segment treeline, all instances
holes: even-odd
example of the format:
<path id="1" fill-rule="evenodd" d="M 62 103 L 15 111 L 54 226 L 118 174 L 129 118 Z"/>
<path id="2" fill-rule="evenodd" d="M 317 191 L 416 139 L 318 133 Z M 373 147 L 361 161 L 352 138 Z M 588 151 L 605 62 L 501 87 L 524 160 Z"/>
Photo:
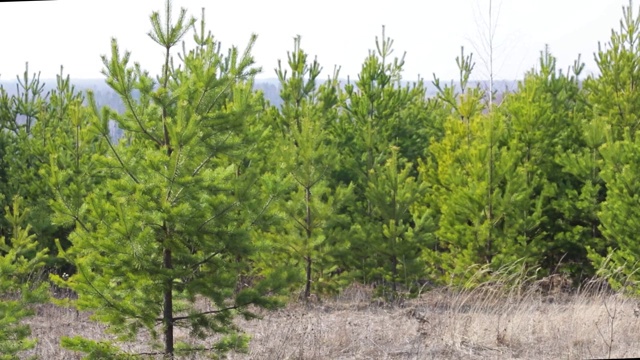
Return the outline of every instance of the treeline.
<path id="1" fill-rule="evenodd" d="M 545 48 L 535 69 L 527 72 L 517 88 L 497 101 L 481 87 L 468 85 L 474 59 L 463 52 L 456 60 L 461 70 L 460 86 L 447 86 L 433 79 L 439 95 L 427 98 L 424 80 L 402 85 L 403 58 L 393 57 L 393 41 L 383 34 L 363 63 L 358 79 L 342 87 L 337 67 L 326 79 L 321 79 L 322 66 L 303 51 L 299 37 L 276 71 L 281 84 L 282 103 L 274 107 L 253 85 L 257 70 L 250 55 L 255 36 L 245 49 L 222 51 L 202 20 L 197 22 L 182 10 L 175 24 L 154 12 L 152 38 L 165 52 L 162 74 L 155 78 L 130 60 L 113 39 L 111 54 L 102 57 L 107 84 L 117 93 L 125 108 L 98 107 L 93 92 L 80 93 L 61 72 L 54 89 L 45 93 L 39 79 L 26 71 L 16 94 L 10 95 L 0 87 L 0 194 L 5 216 L 0 223 L 0 287 L 3 297 L 0 314 L 0 336 L 0 354 L 14 354 L 31 346 L 28 329 L 16 322 L 29 314 L 29 303 L 46 300 L 46 288 L 34 279 L 35 272 L 47 273 L 56 287 L 72 289 L 78 300 L 65 300 L 90 311 L 127 340 L 144 328 L 163 341 L 165 356 L 193 350 L 193 344 L 174 344 L 173 326 L 187 326 L 197 335 L 224 334 L 214 345 L 199 350 L 221 353 L 246 346 L 247 340 L 232 323 L 234 314 L 252 317 L 250 305 L 273 308 L 295 293 L 305 298 L 336 293 L 352 282 L 375 284 L 381 295 L 413 294 L 426 282 L 467 286 L 476 269 L 496 270 L 515 263 L 539 276 L 563 272 L 577 283 L 593 275 L 608 277 L 612 286 L 637 293 L 640 222 L 640 89 L 640 19 L 627 7 L 619 29 L 594 55 L 601 74 L 580 78 L 584 65 L 578 60 L 566 73 L 556 68 L 556 58 Z M 62 346 L 97 356 L 114 357 L 120 352 L 113 344 L 80 338 L 65 339 Z M 193 32 L 197 45 L 174 59 L 168 55 L 185 34 Z M 111 137 L 111 120 L 123 132 L 118 142 Z M 211 302 L 209 312 L 195 306 L 201 297 Z"/>

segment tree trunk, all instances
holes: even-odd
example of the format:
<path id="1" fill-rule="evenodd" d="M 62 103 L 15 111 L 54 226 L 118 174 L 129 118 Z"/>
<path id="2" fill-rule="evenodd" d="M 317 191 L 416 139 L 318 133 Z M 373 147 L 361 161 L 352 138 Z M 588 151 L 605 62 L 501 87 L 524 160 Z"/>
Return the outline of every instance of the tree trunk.
<path id="1" fill-rule="evenodd" d="M 307 244 L 311 243 L 312 231 L 312 222 L 310 202 L 311 200 L 311 193 L 310 188 L 306 187 L 305 190 L 306 214 L 305 224 L 306 228 Z M 308 253 L 306 259 L 306 276 L 305 295 L 305 301 L 310 297 L 311 285 L 311 270 L 312 262 L 311 249 L 308 249 Z"/>
<path id="2" fill-rule="evenodd" d="M 305 296 L 305 300 L 308 300 L 310 296 L 311 286 L 311 275 L 312 259 L 309 255 L 306 259 L 307 264 L 306 265 L 306 277 Z"/>
<path id="3" fill-rule="evenodd" d="M 167 278 L 164 288 L 164 302 L 163 317 L 165 341 L 165 350 L 164 359 L 174 359 L 174 343 L 173 320 L 172 289 L 172 280 Z M 165 248 L 163 252 L 163 264 L 165 269 L 172 269 L 172 255 L 171 250 Z"/>
<path id="4" fill-rule="evenodd" d="M 396 295 L 397 289 L 396 283 L 397 281 L 397 267 L 398 263 L 397 258 L 394 254 L 391 259 L 392 271 L 392 291 L 394 296 Z"/>

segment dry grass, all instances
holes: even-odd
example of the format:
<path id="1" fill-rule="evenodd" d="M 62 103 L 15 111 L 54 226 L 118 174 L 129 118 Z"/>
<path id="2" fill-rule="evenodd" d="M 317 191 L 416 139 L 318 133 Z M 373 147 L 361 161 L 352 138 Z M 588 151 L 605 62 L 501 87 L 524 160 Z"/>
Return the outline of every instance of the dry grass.
<path id="1" fill-rule="evenodd" d="M 387 304 L 374 300 L 368 287 L 354 285 L 338 297 L 329 301 L 305 303 L 295 302 L 280 311 L 262 313 L 264 319 L 249 321 L 239 320 L 238 324 L 252 336 L 249 354 L 230 353 L 229 359 L 529 359 L 574 359 L 640 356 L 640 345 L 636 335 L 640 333 L 639 305 L 634 299 L 602 290 L 586 289 L 570 295 L 539 281 L 525 291 L 505 291 L 501 285 L 489 284 L 467 291 L 455 291 L 444 288 L 427 291 L 418 298 Z M 69 353 L 59 347 L 60 336 L 82 335 L 96 339 L 106 339 L 102 327 L 90 321 L 86 314 L 50 305 L 38 307 L 37 315 L 29 320 L 34 335 L 39 341 L 37 348 L 31 353 L 42 359 L 80 359 L 79 354 Z M 136 344 L 123 344 L 123 349 L 133 353 L 150 350 L 142 344 L 148 340 L 142 336 Z M 186 332 L 178 332 L 177 338 L 189 337 Z M 192 359 L 204 358 L 193 354 Z"/>

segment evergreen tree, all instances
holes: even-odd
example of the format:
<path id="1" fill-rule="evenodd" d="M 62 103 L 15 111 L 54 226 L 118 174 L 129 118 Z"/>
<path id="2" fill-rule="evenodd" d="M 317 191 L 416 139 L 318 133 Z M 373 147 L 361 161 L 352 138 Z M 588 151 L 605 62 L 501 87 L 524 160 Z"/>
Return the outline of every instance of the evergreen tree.
<path id="1" fill-rule="evenodd" d="M 547 48 L 541 53 L 538 69 L 529 71 L 515 93 L 507 95 L 504 105 L 504 112 L 509 118 L 509 137 L 515 140 L 514 144 L 522 154 L 521 162 L 527 177 L 527 186 L 532 188 L 534 198 L 542 200 L 540 204 L 543 218 L 538 229 L 540 236 L 537 247 L 540 252 L 540 265 L 545 270 L 541 273 L 563 270 L 577 277 L 590 275 L 590 271 L 583 266 L 587 263 L 585 244 L 585 232 L 594 219 L 595 213 L 578 198 L 585 196 L 592 196 L 590 185 L 582 189 L 582 185 L 593 184 L 574 165 L 575 156 L 582 152 L 584 142 L 582 138 L 582 129 L 585 119 L 586 106 L 583 92 L 580 88 L 578 77 L 584 66 L 578 59 L 567 75 L 556 69 L 556 59 Z"/>
<path id="2" fill-rule="evenodd" d="M 75 291 L 79 298 L 73 302 L 79 309 L 92 309 L 94 318 L 105 323 L 123 339 L 132 339 L 141 328 L 147 329 L 154 339 L 163 335 L 163 350 L 159 353 L 170 359 L 182 351 L 206 350 L 219 355 L 232 349 L 243 350 L 248 340 L 232 322 L 234 315 L 254 316 L 248 309 L 249 305 L 272 307 L 279 303 L 277 298 L 266 296 L 277 292 L 277 284 L 269 279 L 258 281 L 250 287 L 239 286 L 239 282 L 249 271 L 249 259 L 252 251 L 249 227 L 260 212 L 255 201 L 255 174 L 251 168 L 251 144 L 261 141 L 251 125 L 262 102 L 252 89 L 252 79 L 256 72 L 250 52 L 255 40 L 254 35 L 243 53 L 233 46 L 225 56 L 209 31 L 205 32 L 204 10 L 198 31 L 182 8 L 175 22 L 171 22 L 171 3 L 167 1 L 164 20 L 156 11 L 151 16 L 152 31 L 148 34 L 164 51 L 162 72 L 155 80 L 137 64 L 129 65 L 130 52 L 121 53 L 116 40 L 112 40 L 111 57 L 103 56 L 107 83 L 121 98 L 127 110 L 121 115 L 105 107 L 101 112 L 92 104 L 91 124 L 109 150 L 106 155 L 96 154 L 91 159 L 99 165 L 104 181 L 101 186 L 87 193 L 79 209 L 65 204 L 65 194 L 58 194 L 57 215 L 76 223 L 70 238 L 73 246 L 63 254 L 79 270 L 66 281 L 54 276 L 54 281 Z M 175 326 L 186 326 L 196 338 L 202 338 L 214 332 L 224 336 L 209 346 L 202 347 L 176 341 L 174 331 Z M 89 353 L 94 351 L 113 352 L 118 349 L 106 344 L 80 339 L 65 339 L 62 346 Z M 175 66 L 170 52 L 193 26 L 196 47 L 180 54 L 180 66 Z M 125 134 L 116 145 L 108 136 L 108 120 L 113 118 Z M 194 303 L 201 298 L 208 300 L 213 310 L 202 312 Z M 80 197 L 86 190 L 78 187 Z"/>
<path id="3" fill-rule="evenodd" d="M 411 174 L 412 165 L 399 156 L 399 147 L 391 146 L 391 155 L 384 165 L 376 167 L 371 171 L 370 180 L 366 193 L 366 197 L 371 203 L 374 217 L 378 220 L 375 231 L 381 237 L 376 241 L 372 241 L 370 251 L 383 259 L 377 268 L 372 269 L 373 276 L 382 278 L 385 283 L 390 283 L 392 293 L 397 294 L 397 283 L 403 280 L 405 287 L 410 290 L 416 285 L 424 271 L 425 265 L 421 260 L 420 249 L 424 248 L 425 235 L 423 230 L 430 230 L 428 213 L 424 212 L 420 217 L 416 211 L 415 205 L 418 200 L 425 195 L 426 183 L 417 181 Z"/>
<path id="4" fill-rule="evenodd" d="M 618 31 L 613 30 L 609 41 L 604 47 L 599 43 L 597 52 L 594 57 L 600 73 L 598 77 L 590 76 L 585 82 L 584 86 L 588 93 L 588 100 L 595 117 L 605 118 L 614 140 L 622 140 L 628 132 L 633 140 L 640 126 L 640 93 L 636 90 L 640 79 L 640 17 L 634 14 L 631 0 L 629 6 L 623 8 L 623 17 L 620 21 L 620 27 Z"/>
<path id="5" fill-rule="evenodd" d="M 600 206 L 598 214 L 600 225 L 597 230 L 601 231 L 606 241 L 589 244 L 589 256 L 597 269 L 628 278 L 623 281 L 617 276 L 611 276 L 610 281 L 616 287 L 623 286 L 625 281 L 637 282 L 637 258 L 640 252 L 636 239 L 638 232 L 636 224 L 639 218 L 638 203 L 637 169 L 640 164 L 638 133 L 640 121 L 638 113 L 638 104 L 640 93 L 637 88 L 640 77 L 640 16 L 635 15 L 631 4 L 624 8 L 619 31 L 612 31 L 609 43 L 604 47 L 600 46 L 595 58 L 600 72 L 598 77 L 591 76 L 584 82 L 593 116 L 585 128 L 585 137 L 589 143 L 591 159 L 589 165 L 594 164 L 591 177 L 601 177 L 597 199 Z"/>
<path id="6" fill-rule="evenodd" d="M 37 281 L 39 271 L 45 264 L 47 256 L 47 249 L 37 250 L 38 244 L 32 231 L 30 225 L 24 225 L 29 211 L 22 208 L 23 199 L 16 197 L 13 201 L 12 208 L 5 208 L 6 218 L 11 229 L 11 238 L 0 237 L 0 293 L 3 297 L 0 301 L 0 359 L 19 359 L 18 354 L 35 346 L 37 340 L 29 339 L 30 329 L 28 325 L 21 323 L 23 319 L 34 314 L 33 305 L 45 301 L 47 297 L 47 283 Z"/>
<path id="7" fill-rule="evenodd" d="M 434 265 L 433 276 L 443 281 L 466 282 L 471 267 L 488 263 L 494 270 L 521 258 L 535 264 L 539 260 L 540 252 L 541 224 L 544 219 L 543 205 L 550 195 L 551 188 L 545 187 L 539 174 L 531 170 L 521 146 L 521 139 L 508 132 L 512 120 L 496 110 L 485 113 L 482 105 L 483 93 L 479 88 L 468 88 L 468 79 L 474 66 L 472 56 L 465 56 L 463 51 L 457 61 L 461 71 L 460 94 L 451 86 L 441 87 L 436 78 L 435 84 L 440 90 L 439 98 L 450 109 L 451 115 L 446 121 L 444 137 L 430 146 L 431 155 L 420 167 L 422 181 L 429 183 L 431 188 L 423 206 L 436 214 L 437 221 L 436 242 L 424 250 L 425 261 Z M 534 192 L 536 188 L 542 189 L 539 193 Z"/>
<path id="8" fill-rule="evenodd" d="M 53 256 L 57 251 L 54 240 L 59 238 L 65 249 L 69 244 L 67 238 L 71 227 L 66 224 L 54 224 L 53 213 L 49 203 L 54 197 L 52 190 L 48 185 L 46 179 L 51 154 L 56 154 L 60 148 L 73 148 L 81 145 L 78 139 L 80 132 L 80 123 L 72 123 L 72 110 L 77 121 L 77 109 L 82 106 L 84 98 L 71 84 L 68 76 L 64 77 L 62 69 L 56 80 L 56 87 L 47 93 L 43 93 L 44 85 L 35 74 L 30 78 L 27 68 L 22 79 L 18 78 L 17 95 L 9 97 L 5 93 L 0 99 L 2 111 L 1 122 L 4 152 L 12 156 L 3 156 L 1 165 L 4 170 L 1 180 L 8 202 L 15 196 L 21 196 L 30 210 L 26 222 L 30 224 L 41 248 L 47 248 Z M 70 271 L 64 263 L 52 256 L 48 259 L 50 267 L 56 268 L 59 273 Z M 77 164 L 77 158 L 59 159 L 61 168 L 74 168 Z M 96 139 L 95 135 L 90 134 L 83 137 Z M 86 151 L 99 151 L 97 147 Z M 95 185 L 98 178 L 90 182 Z M 86 134 L 86 129 L 81 130 Z"/>
<path id="9" fill-rule="evenodd" d="M 640 163 L 640 143 L 638 139 L 631 140 L 631 135 L 627 134 L 624 140 L 604 144 L 600 149 L 605 164 L 600 174 L 606 185 L 607 193 L 606 199 L 601 205 L 599 216 L 602 234 L 610 241 L 605 256 L 595 246 L 590 248 L 590 256 L 598 269 L 613 272 L 600 274 L 608 277 L 612 285 L 617 288 L 631 284 L 637 284 L 638 278 L 637 272 L 638 264 L 637 258 L 640 253 L 640 248 L 636 240 L 639 229 L 637 224 L 640 217 L 639 205 L 640 189 L 637 178 L 640 174 L 638 170 Z M 634 291 L 638 290 L 636 285 Z"/>
<path id="10" fill-rule="evenodd" d="M 355 278 L 366 283 L 384 281 L 380 269 L 391 268 L 388 262 L 389 258 L 381 259 L 371 252 L 372 248 L 382 247 L 385 242 L 382 230 L 378 225 L 384 221 L 377 206 L 369 196 L 373 196 L 373 192 L 367 192 L 372 182 L 372 175 L 377 172 L 384 172 L 385 164 L 391 155 L 390 149 L 393 144 L 398 148 L 396 164 L 405 161 L 413 165 L 408 176 L 415 176 L 418 159 L 425 155 L 427 145 L 432 138 L 441 136 L 441 128 L 433 111 L 433 103 L 427 100 L 424 85 L 421 80 L 411 86 L 401 84 L 404 58 L 392 58 L 393 50 L 393 41 L 386 36 L 383 28 L 382 39 L 376 38 L 376 50 L 370 52 L 363 65 L 357 81 L 346 85 L 342 97 L 343 110 L 333 126 L 334 137 L 341 152 L 341 169 L 334 173 L 335 181 L 354 184 L 355 203 L 349 208 L 354 226 L 350 234 L 350 253 L 341 266 L 350 270 Z M 407 217 L 405 224 L 410 223 Z M 400 172 L 402 168 L 394 168 Z"/>
<path id="11" fill-rule="evenodd" d="M 45 241 L 46 228 L 50 225 L 46 202 L 48 198 L 48 189 L 38 173 L 41 166 L 46 161 L 41 143 L 35 139 L 34 128 L 38 126 L 43 110 L 46 106 L 46 96 L 43 92 L 44 84 L 40 82 L 39 75 L 30 76 L 28 62 L 22 78 L 17 76 L 16 95 L 9 96 L 4 89 L 0 90 L 2 94 L 0 98 L 0 126 L 2 130 L 4 156 L 1 159 L 3 171 L 2 178 L 2 192 L 5 196 L 2 208 L 9 206 L 14 196 L 19 196 L 25 199 L 31 211 L 27 222 L 33 226 L 39 241 Z M 11 229 L 2 217 L 3 229 L 7 231 Z M 3 236 L 11 237 L 11 233 L 2 233 Z"/>
<path id="12" fill-rule="evenodd" d="M 280 224 L 264 235 L 272 250 L 271 254 L 295 269 L 299 263 L 304 270 L 304 297 L 308 300 L 312 290 L 322 292 L 336 289 L 337 283 L 327 276 L 337 268 L 331 254 L 342 251 L 346 246 L 345 240 L 338 237 L 333 224 L 340 215 L 336 211 L 352 190 L 346 186 L 330 187 L 329 179 L 338 161 L 338 151 L 332 143 L 328 127 L 337 117 L 337 72 L 321 86 L 317 84 L 321 68 L 316 59 L 310 63 L 305 52 L 300 48 L 300 36 L 294 39 L 294 50 L 288 54 L 288 69 L 284 69 L 280 63 L 276 71 L 281 84 L 281 95 L 283 102 L 279 111 L 272 109 L 274 124 L 281 135 L 274 144 L 280 151 L 272 157 L 275 172 L 282 180 L 282 191 L 273 210 L 280 214 Z"/>
<path id="13" fill-rule="evenodd" d="M 444 123 L 444 133 L 442 138 L 430 145 L 427 160 L 421 163 L 419 168 L 421 181 L 429 184 L 430 191 L 426 197 L 423 206 L 437 214 L 437 225 L 436 238 L 433 244 L 425 249 L 423 256 L 426 263 L 432 263 L 431 276 L 448 278 L 483 260 L 478 252 L 482 244 L 476 240 L 482 220 L 477 217 L 483 216 L 484 205 L 486 198 L 486 186 L 470 189 L 472 171 L 470 167 L 476 167 L 480 172 L 478 181 L 486 181 L 486 165 L 485 150 L 480 154 L 474 146 L 477 129 L 473 128 L 483 124 L 477 119 L 481 116 L 483 92 L 478 88 L 468 87 L 468 80 L 474 66 L 473 55 L 465 56 L 463 48 L 460 56 L 456 59 L 460 72 L 460 94 L 453 85 L 441 87 L 440 80 L 434 77 L 434 84 L 438 90 L 438 99 L 449 114 Z M 467 260 L 451 258 L 459 255 Z M 474 155 L 480 155 L 482 159 L 473 159 Z M 463 254 L 466 248 L 467 254 Z"/>

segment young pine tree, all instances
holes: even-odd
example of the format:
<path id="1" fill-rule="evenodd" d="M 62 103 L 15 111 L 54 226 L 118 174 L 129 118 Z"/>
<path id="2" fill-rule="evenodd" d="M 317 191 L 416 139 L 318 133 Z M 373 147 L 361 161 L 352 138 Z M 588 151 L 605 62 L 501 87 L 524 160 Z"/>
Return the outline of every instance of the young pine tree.
<path id="1" fill-rule="evenodd" d="M 62 249 L 67 249 L 70 245 L 68 237 L 84 208 L 84 197 L 94 189 L 101 186 L 104 176 L 98 162 L 93 161 L 92 157 L 106 154 L 107 148 L 105 143 L 101 141 L 101 134 L 95 131 L 90 124 L 92 109 L 83 105 L 85 97 L 76 91 L 70 83 L 69 76 L 63 77 L 62 72 L 57 77 L 57 87 L 49 93 L 49 108 L 34 127 L 34 135 L 46 161 L 41 165 L 38 173 L 48 187 L 47 197 L 40 201 L 46 202 L 47 218 L 51 234 L 47 238 L 53 254 L 57 254 L 57 249 L 53 243 L 56 238 Z M 61 257 L 57 257 L 55 263 L 58 268 L 58 274 L 64 271 L 73 272 Z M 93 94 L 89 91 L 88 102 L 94 104 Z M 64 199 L 58 202 L 54 199 Z"/>
<path id="2" fill-rule="evenodd" d="M 445 136 L 430 146 L 430 157 L 420 168 L 422 179 L 430 184 L 430 190 L 425 198 L 425 207 L 436 213 L 438 226 L 435 245 L 424 250 L 425 262 L 435 265 L 431 273 L 436 279 L 456 283 L 466 283 L 471 274 L 469 270 L 478 265 L 490 265 L 494 270 L 518 259 L 525 258 L 530 262 L 536 263 L 536 255 L 540 253 L 536 241 L 541 235 L 539 228 L 543 218 L 541 203 L 549 195 L 543 192 L 541 196 L 534 196 L 533 190 L 540 180 L 536 174 L 529 174 L 517 139 L 508 137 L 507 118 L 495 110 L 484 114 L 482 104 L 483 92 L 478 88 L 467 88 L 467 81 L 473 68 L 472 56 L 465 56 L 463 52 L 457 61 L 461 71 L 461 93 L 457 93 L 452 87 L 441 88 L 436 79 L 435 84 L 440 90 L 439 98 L 450 110 L 451 116 L 445 121 Z"/>
<path id="3" fill-rule="evenodd" d="M 71 102 L 82 102 L 82 96 L 70 86 L 68 77 L 64 79 L 61 73 L 57 78 L 56 87 L 48 93 L 44 93 L 44 85 L 36 74 L 30 76 L 28 65 L 22 78 L 17 77 L 16 93 L 10 96 L 5 91 L 0 97 L 0 123 L 3 151 L 6 155 L 0 161 L 0 166 L 3 170 L 0 176 L 0 186 L 5 197 L 4 207 L 9 205 L 15 195 L 24 199 L 25 205 L 30 210 L 25 221 L 32 226 L 32 229 L 41 248 L 47 248 L 54 255 L 56 250 L 54 239 L 59 237 L 66 248 L 69 228 L 52 224 L 52 212 L 48 204 L 53 195 L 42 172 L 49 162 L 48 147 L 60 128 L 68 125 L 68 109 Z M 52 266 L 62 266 L 56 262 L 55 257 L 51 257 Z M 62 133 L 69 134 L 69 126 Z M 3 233 L 6 237 L 12 234 Z"/>
<path id="4" fill-rule="evenodd" d="M 398 155 L 399 147 L 391 146 L 391 155 L 384 165 L 378 166 L 371 170 L 370 181 L 366 190 L 366 197 L 371 202 L 373 216 L 378 219 L 376 232 L 380 238 L 372 241 L 370 251 L 381 258 L 380 265 L 373 269 L 373 274 L 382 278 L 389 285 L 393 295 L 398 292 L 397 283 L 403 283 L 410 291 L 424 273 L 425 265 L 421 260 L 420 249 L 423 249 L 426 238 L 425 230 L 430 230 L 427 226 L 430 219 L 427 212 L 423 212 L 421 217 L 416 210 L 416 202 L 425 195 L 427 183 L 418 181 L 411 175 L 412 165 Z"/>
<path id="5" fill-rule="evenodd" d="M 396 164 L 405 161 L 413 165 L 407 176 L 416 176 L 417 160 L 424 155 L 429 141 L 440 132 L 426 100 L 424 84 L 420 81 L 412 86 L 401 84 L 404 58 L 393 57 L 393 41 L 386 36 L 383 28 L 382 39 L 376 38 L 376 50 L 368 53 L 356 82 L 347 84 L 342 95 L 343 110 L 333 126 L 334 137 L 342 155 L 340 163 L 341 167 L 334 175 L 335 181 L 354 184 L 355 203 L 351 205 L 352 226 L 349 258 L 344 260 L 346 266 L 358 280 L 367 283 L 385 281 L 380 269 L 392 269 L 391 257 L 379 257 L 370 249 L 382 247 L 386 240 L 379 225 L 386 220 L 380 217 L 382 203 L 374 204 L 373 193 L 368 190 L 372 182 L 374 173 L 389 171 L 384 165 L 392 155 L 390 148 L 394 145 L 398 148 Z M 403 166 L 393 168 L 400 173 Z M 404 218 L 405 224 L 410 224 L 409 218 Z"/>
<path id="6" fill-rule="evenodd" d="M 317 83 L 321 68 L 316 59 L 309 63 L 306 53 L 300 48 L 300 36 L 294 39 L 294 50 L 288 54 L 288 69 L 284 69 L 280 63 L 276 71 L 281 84 L 281 95 L 283 102 L 279 111 L 274 108 L 271 112 L 278 137 L 274 145 L 280 149 L 271 159 L 275 173 L 282 179 L 283 190 L 273 206 L 273 211 L 280 214 L 280 223 L 264 235 L 264 239 L 271 245 L 271 263 L 276 256 L 290 267 L 303 269 L 304 298 L 308 299 L 312 291 L 319 292 L 335 291 L 339 286 L 337 278 L 329 279 L 329 274 L 337 268 L 332 255 L 345 249 L 345 239 L 340 238 L 332 225 L 340 216 L 338 209 L 351 193 L 351 187 L 340 185 L 331 188 L 330 177 L 337 166 L 340 154 L 332 142 L 329 126 L 337 117 L 337 73 L 321 86 Z"/>
<path id="7" fill-rule="evenodd" d="M 601 231 L 604 241 L 589 245 L 589 255 L 595 268 L 604 271 L 601 275 L 608 277 L 613 285 L 617 287 L 625 286 L 625 281 L 638 282 L 637 259 L 640 254 L 637 238 L 640 213 L 637 203 L 640 196 L 640 188 L 637 180 L 640 163 L 640 138 L 638 134 L 640 127 L 640 92 L 637 87 L 640 80 L 640 17 L 635 13 L 631 1 L 629 6 L 624 8 L 619 31 L 612 31 L 609 43 L 604 47 L 600 46 L 595 58 L 600 72 L 598 77 L 591 76 L 585 82 L 589 103 L 594 116 L 585 128 L 585 136 L 593 150 L 591 163 L 595 163 L 592 178 L 600 177 L 602 181 L 600 195 L 594 198 L 600 206 L 598 216 L 601 223 L 597 230 Z M 591 135 L 589 129 L 600 133 Z"/>
<path id="8" fill-rule="evenodd" d="M 277 298 L 266 296 L 278 292 L 269 278 L 238 290 L 239 280 L 247 273 L 252 250 L 249 225 L 253 223 L 260 209 L 255 202 L 255 176 L 248 161 L 251 144 L 260 141 L 250 126 L 261 103 L 251 84 L 256 71 L 250 51 L 255 41 L 255 35 L 243 52 L 233 46 L 225 56 L 211 34 L 205 31 L 204 9 L 199 31 L 194 28 L 195 20 L 186 18 L 186 9 L 181 10 L 175 22 L 171 21 L 171 3 L 167 0 L 164 20 L 156 11 L 151 16 L 152 31 L 148 35 L 163 49 L 162 72 L 155 80 L 137 64 L 129 65 L 130 52 L 120 53 L 116 39 L 112 40 L 111 56 L 103 58 L 108 85 L 121 97 L 126 109 L 123 115 L 104 107 L 100 113 L 95 107 L 91 117 L 94 130 L 100 134 L 108 153 L 94 155 L 91 160 L 100 166 L 105 178 L 101 186 L 86 194 L 80 208 L 65 211 L 67 197 L 59 195 L 58 216 L 66 216 L 76 224 L 70 236 L 72 247 L 63 255 L 77 267 L 77 273 L 66 280 L 54 276 L 58 285 L 69 287 L 79 295 L 75 304 L 79 309 L 93 309 L 93 318 L 105 323 L 123 339 L 131 339 L 143 328 L 155 339 L 162 336 L 162 350 L 157 353 L 169 359 L 185 351 L 204 350 L 216 357 L 232 349 L 243 350 L 248 340 L 232 322 L 235 315 L 254 316 L 247 308 L 252 305 L 269 307 L 278 304 Z M 95 351 L 115 354 L 117 347 L 80 338 L 63 339 L 63 346 L 88 353 Z M 180 54 L 180 65 L 175 67 L 171 51 L 193 27 L 196 47 Z M 178 342 L 174 329 L 179 326 L 189 328 L 194 339 L 217 333 L 223 336 L 214 341 L 201 343 Z M 109 138 L 108 119 L 114 119 L 124 134 L 117 144 Z M 201 299 L 208 301 L 211 310 L 205 311 L 195 304 Z"/>
<path id="9" fill-rule="evenodd" d="M 18 353 L 35 347 L 36 340 L 30 338 L 30 327 L 20 322 L 25 318 L 34 314 L 33 305 L 46 300 L 48 287 L 47 282 L 37 282 L 37 272 L 45 265 L 48 249 L 37 250 L 38 244 L 29 224 L 25 226 L 25 220 L 28 215 L 28 210 L 22 208 L 23 199 L 15 197 L 11 208 L 5 208 L 6 219 L 11 229 L 11 239 L 0 235 L 0 293 L 2 297 L 0 301 L 0 359 L 19 359 Z"/>
<path id="10" fill-rule="evenodd" d="M 586 262 L 585 238 L 595 214 L 588 203 L 579 199 L 583 196 L 592 196 L 591 190 L 587 187 L 580 196 L 582 183 L 591 171 L 585 174 L 575 166 L 574 156 L 583 149 L 582 128 L 585 117 L 584 93 L 580 88 L 578 77 L 583 67 L 578 58 L 567 75 L 556 69 L 556 59 L 547 48 L 541 54 L 538 69 L 529 71 L 514 93 L 507 95 L 501 110 L 509 119 L 508 128 L 509 138 L 513 140 L 512 147 L 522 154 L 521 167 L 526 174 L 528 188 L 532 188 L 532 197 L 538 200 L 542 217 L 536 227 L 528 231 L 530 247 L 537 249 L 537 256 L 544 273 L 560 270 L 565 271 L 576 277 L 589 276 L 590 271 L 584 266 Z M 534 214 L 538 207 L 527 210 L 527 214 Z"/>

